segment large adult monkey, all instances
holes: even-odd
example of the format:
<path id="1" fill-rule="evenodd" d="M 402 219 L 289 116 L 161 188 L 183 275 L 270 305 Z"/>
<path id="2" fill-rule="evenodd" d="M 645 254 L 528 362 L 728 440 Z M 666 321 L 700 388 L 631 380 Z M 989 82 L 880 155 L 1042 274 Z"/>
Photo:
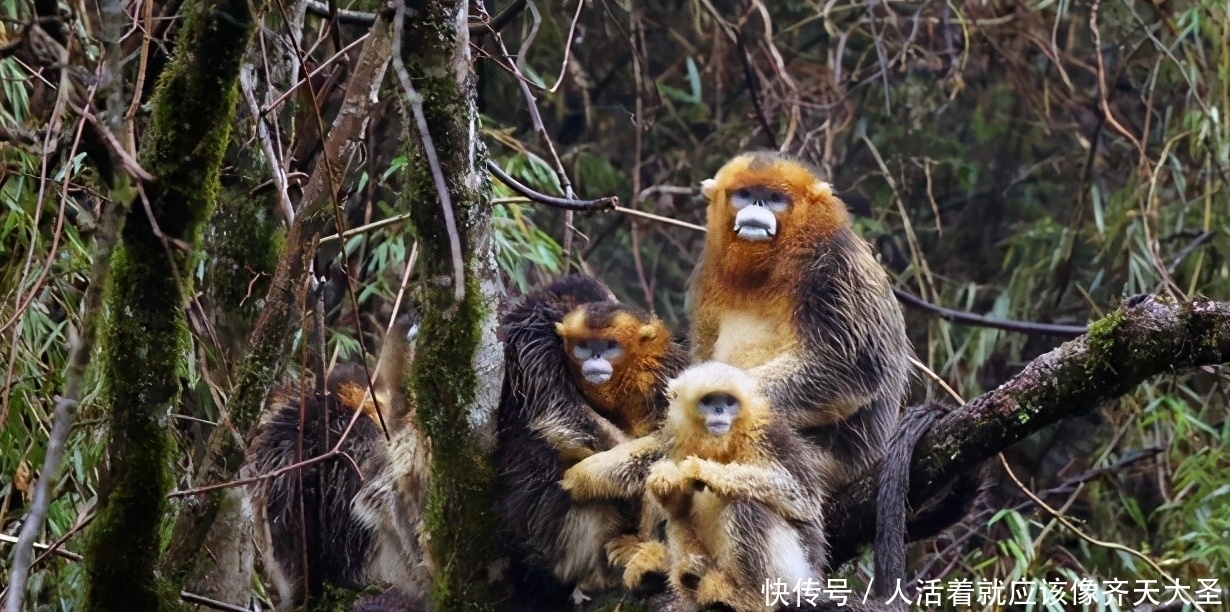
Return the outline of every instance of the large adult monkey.
<path id="1" fill-rule="evenodd" d="M 691 281 L 694 359 L 712 359 L 744 368 L 758 380 L 776 415 L 812 442 L 809 460 L 824 491 L 831 493 L 856 478 L 882 458 L 894 432 L 908 388 L 909 359 L 912 353 L 900 307 L 892 292 L 890 280 L 865 241 L 853 232 L 847 208 L 812 168 L 797 159 L 774 152 L 753 152 L 737 156 L 701 185 L 708 202 L 706 249 Z M 877 595 L 885 596 L 884 584 L 904 581 L 905 496 L 912 445 L 921 431 L 897 441 L 879 484 L 883 489 L 877 509 L 877 560 L 896 575 L 876 576 Z"/>
<path id="2" fill-rule="evenodd" d="M 617 302 L 606 287 L 592 278 L 568 274 L 532 294 L 501 318 L 505 345 L 505 376 L 497 418 L 498 443 L 495 459 L 500 485 L 496 508 L 507 545 L 516 604 L 533 610 L 559 606 L 570 594 L 579 602 L 592 593 L 617 586 L 622 578 L 618 563 L 635 552 L 640 503 L 622 500 L 575 503 L 559 485 L 564 470 L 583 459 L 656 429 L 668 405 L 663 393 L 667 380 L 686 366 L 686 351 L 674 343 L 666 324 L 635 307 Z"/>
<path id="3" fill-rule="evenodd" d="M 702 193 L 709 199 L 705 251 L 691 281 L 694 361 L 717 360 L 742 368 L 758 379 L 776 415 L 808 438 L 819 451 L 814 457 L 817 472 L 829 492 L 855 478 L 879 459 L 896 423 L 908 388 L 909 358 L 912 352 L 900 307 L 892 293 L 890 281 L 867 245 L 852 229 L 846 207 L 805 163 L 774 152 L 752 152 L 735 157 L 702 185 Z"/>

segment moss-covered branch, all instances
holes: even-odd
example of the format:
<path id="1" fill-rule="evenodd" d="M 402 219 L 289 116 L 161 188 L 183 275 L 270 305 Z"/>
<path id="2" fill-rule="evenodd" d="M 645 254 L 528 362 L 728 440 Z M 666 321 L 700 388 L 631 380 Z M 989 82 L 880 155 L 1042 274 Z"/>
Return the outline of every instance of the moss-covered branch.
<path id="1" fill-rule="evenodd" d="M 911 468 L 910 505 L 916 509 L 931 499 L 958 475 L 974 469 L 1014 443 L 1062 419 L 1092 411 L 1102 403 L 1123 395 L 1152 377 L 1230 361 L 1230 303 L 1198 299 L 1181 304 L 1161 298 L 1147 297 L 1125 306 L 1091 325 L 1088 334 L 1073 340 L 1032 361 L 1021 372 L 997 388 L 978 397 L 939 419 L 917 446 Z M 826 510 L 832 547 L 830 565 L 835 567 L 849 560 L 874 537 L 875 476 L 867 476 L 834 495 Z"/>
<path id="2" fill-rule="evenodd" d="M 419 279 L 423 279 L 422 330 L 409 382 L 417 401 L 417 421 L 431 441 L 432 459 L 425 523 L 430 540 L 429 553 L 438 571 L 431 599 L 435 610 L 494 610 L 494 596 L 487 572 L 493 561 L 492 468 L 485 455 L 490 448 L 492 417 L 503 371 L 494 334 L 495 318 L 491 308 L 495 298 L 489 191 L 481 163 L 474 89 L 465 24 L 465 3 L 456 0 L 416 3 L 417 17 L 404 28 L 401 55 L 406 75 L 421 96 L 423 116 L 445 180 L 460 235 L 451 238 L 422 134 L 412 134 L 405 148 L 407 159 L 406 195 L 422 255 Z M 460 239 L 466 288 L 461 303 L 455 301 L 453 239 Z"/>
<path id="3" fill-rule="evenodd" d="M 232 429 L 217 428 L 208 442 L 207 453 L 196 476 L 196 482 L 202 486 L 234 480 L 244 462 L 244 442 L 255 425 L 265 396 L 284 367 L 294 333 L 298 329 L 308 264 L 319 235 L 333 222 L 332 207 L 336 201 L 346 163 L 357 144 L 391 55 L 391 12 L 385 11 L 377 22 L 363 49 L 347 88 L 343 104 L 328 134 L 322 156 L 304 188 L 300 208 L 285 238 L 286 249 L 279 259 L 262 311 L 253 331 L 248 352 L 240 366 L 236 385 L 227 404 L 227 416 Z M 163 566 L 169 575 L 180 577 L 191 567 L 226 497 L 224 490 L 218 489 L 203 495 L 187 498 L 172 533 L 172 541 Z"/>
<path id="4" fill-rule="evenodd" d="M 106 299 L 108 317 L 103 330 L 110 426 L 107 452 L 108 472 L 99 514 L 88 539 L 86 608 L 92 610 L 159 610 L 175 599 L 175 591 L 160 587 L 154 574 L 160 546 L 160 533 L 173 462 L 166 422 L 178 399 L 188 340 L 183 311 L 190 289 L 191 256 L 178 245 L 196 246 L 202 226 L 216 203 L 220 170 L 234 117 L 236 79 L 240 59 L 253 29 L 247 0 L 202 0 L 188 4 L 175 59 L 162 75 L 153 102 L 152 123 L 143 139 L 142 165 L 158 178 L 146 186 L 149 211 L 141 200 L 131 204 L 114 257 Z"/>

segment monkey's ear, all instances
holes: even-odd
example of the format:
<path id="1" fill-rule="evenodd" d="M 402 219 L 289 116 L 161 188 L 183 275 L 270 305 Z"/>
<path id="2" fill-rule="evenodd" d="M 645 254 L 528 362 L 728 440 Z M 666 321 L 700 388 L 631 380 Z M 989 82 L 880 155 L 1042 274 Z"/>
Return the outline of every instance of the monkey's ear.
<path id="1" fill-rule="evenodd" d="M 704 197 L 711 200 L 715 196 L 716 182 L 714 179 L 710 178 L 711 179 L 706 179 L 701 182 L 701 192 Z"/>
<path id="2" fill-rule="evenodd" d="M 649 341 L 655 339 L 657 336 L 657 331 L 653 325 L 646 324 L 641 326 L 638 332 L 638 335 L 641 341 Z"/>
<path id="3" fill-rule="evenodd" d="M 829 183 L 821 180 L 815 180 L 808 189 L 813 197 L 820 198 L 828 197 L 832 196 L 832 188 Z"/>

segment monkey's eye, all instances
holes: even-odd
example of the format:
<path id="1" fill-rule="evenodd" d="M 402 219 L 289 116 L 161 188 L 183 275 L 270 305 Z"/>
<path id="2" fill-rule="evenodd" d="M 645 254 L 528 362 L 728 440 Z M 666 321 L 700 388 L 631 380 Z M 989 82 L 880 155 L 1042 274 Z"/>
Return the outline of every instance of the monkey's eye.
<path id="1" fill-rule="evenodd" d="M 754 203 L 755 199 L 754 195 L 750 189 L 745 187 L 733 191 L 730 195 L 729 202 L 736 210 L 740 210 Z"/>
<path id="2" fill-rule="evenodd" d="M 573 347 L 572 352 L 573 357 L 579 361 L 587 361 L 593 353 L 586 343 L 578 343 Z"/>
<path id="3" fill-rule="evenodd" d="M 785 194 L 775 191 L 771 191 L 764 198 L 764 205 L 774 212 L 779 212 L 788 207 L 789 200 Z"/>
<path id="4" fill-rule="evenodd" d="M 622 348 L 618 341 L 610 340 L 604 343 L 605 345 L 602 350 L 602 355 L 609 360 L 613 360 L 622 355 Z"/>

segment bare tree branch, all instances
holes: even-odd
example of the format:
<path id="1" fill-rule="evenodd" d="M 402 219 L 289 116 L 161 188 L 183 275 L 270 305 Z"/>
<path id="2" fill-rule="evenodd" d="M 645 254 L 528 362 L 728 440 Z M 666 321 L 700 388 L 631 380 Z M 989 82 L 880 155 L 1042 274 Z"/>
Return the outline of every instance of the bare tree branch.
<path id="1" fill-rule="evenodd" d="M 1012 379 L 939 418 L 915 449 L 911 470 L 909 503 L 912 508 L 921 508 L 958 476 L 975 469 L 1006 447 L 1064 418 L 1090 412 L 1103 403 L 1123 395 L 1156 375 L 1175 374 L 1197 367 L 1230 362 L 1230 303 L 1198 299 L 1183 303 L 1152 295 L 1135 299 L 1091 325 L 1088 334 L 1068 342 L 1034 360 Z M 856 555 L 858 549 L 873 538 L 875 509 L 875 467 L 872 472 L 833 495 L 825 511 L 831 522 L 831 567 L 839 566 Z"/>
<path id="2" fill-rule="evenodd" d="M 51 500 L 53 487 L 62 462 L 66 439 L 71 429 L 75 409 L 81 397 L 85 374 L 93 348 L 98 320 L 102 313 L 102 297 L 111 262 L 111 254 L 116 242 L 118 205 L 110 201 L 102 214 L 100 230 L 95 236 L 92 257 L 90 283 L 86 290 L 81 307 L 81 330 L 71 341 L 71 352 L 65 378 L 65 390 L 56 407 L 53 428 L 48 440 L 43 466 L 36 484 L 30 512 L 23 523 L 13 555 L 5 612 L 21 612 L 34 545 L 42 529 Z"/>
<path id="3" fill-rule="evenodd" d="M 983 327 L 1030 334 L 1052 335 L 1070 337 L 1087 333 L 1088 327 L 1081 326 L 1028 322 L 992 318 L 968 312 L 956 310 L 933 304 L 900 289 L 894 289 L 894 295 L 905 305 L 935 314 L 946 320 Z"/>
<path id="4" fill-rule="evenodd" d="M 507 174 L 493 161 L 487 160 L 486 165 L 487 170 L 516 193 L 535 202 L 561 209 L 583 211 L 613 209 L 618 203 L 618 198 L 614 196 L 606 197 L 593 200 L 578 200 L 561 198 L 544 194 L 533 190 L 517 181 Z"/>

